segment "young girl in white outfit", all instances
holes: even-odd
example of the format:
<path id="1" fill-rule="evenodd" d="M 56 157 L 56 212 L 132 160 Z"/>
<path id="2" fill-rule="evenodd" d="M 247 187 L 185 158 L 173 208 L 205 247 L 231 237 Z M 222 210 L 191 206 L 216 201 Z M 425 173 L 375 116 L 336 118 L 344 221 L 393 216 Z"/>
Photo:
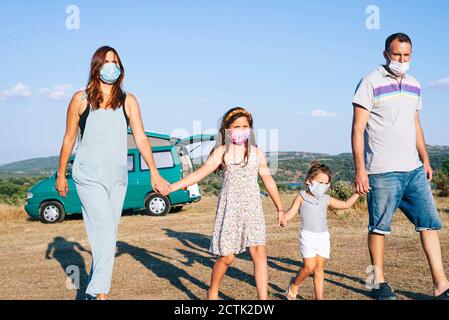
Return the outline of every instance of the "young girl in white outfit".
<path id="1" fill-rule="evenodd" d="M 327 210 L 329 206 L 335 209 L 349 209 L 358 199 L 360 195 L 354 194 L 346 201 L 341 201 L 333 198 L 326 194 L 330 185 L 331 177 L 331 171 L 328 166 L 321 164 L 317 162 L 313 162 L 306 176 L 306 190 L 301 191 L 294 201 L 291 207 L 285 216 L 286 221 L 290 221 L 295 216 L 298 211 L 301 213 L 302 224 L 300 236 L 300 249 L 304 262 L 304 266 L 300 268 L 296 276 L 291 279 L 285 294 L 288 300 L 296 300 L 300 284 L 313 272 L 315 296 L 317 300 L 323 300 L 324 282 L 324 261 L 330 257 L 330 237 L 327 224 Z"/>

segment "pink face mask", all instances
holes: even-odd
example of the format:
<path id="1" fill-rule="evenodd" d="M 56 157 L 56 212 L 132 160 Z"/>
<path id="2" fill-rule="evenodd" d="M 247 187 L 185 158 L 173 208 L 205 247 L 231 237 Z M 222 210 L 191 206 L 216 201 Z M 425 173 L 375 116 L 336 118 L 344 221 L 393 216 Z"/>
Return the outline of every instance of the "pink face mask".
<path id="1" fill-rule="evenodd" d="M 245 144 L 248 140 L 250 136 L 251 132 L 250 129 L 231 129 L 230 131 L 230 135 L 231 139 L 234 144 L 241 145 Z"/>

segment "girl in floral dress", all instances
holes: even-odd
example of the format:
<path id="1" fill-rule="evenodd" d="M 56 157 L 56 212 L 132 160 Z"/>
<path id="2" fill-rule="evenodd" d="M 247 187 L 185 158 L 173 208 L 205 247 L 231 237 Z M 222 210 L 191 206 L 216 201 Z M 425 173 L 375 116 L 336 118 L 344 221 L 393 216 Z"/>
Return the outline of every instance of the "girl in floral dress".
<path id="1" fill-rule="evenodd" d="M 268 270 L 267 263 L 265 222 L 257 176 L 260 175 L 263 182 L 278 211 L 278 223 L 283 225 L 285 220 L 277 186 L 270 173 L 264 154 L 255 144 L 253 129 L 253 116 L 243 108 L 233 108 L 223 116 L 216 146 L 212 151 L 206 163 L 196 171 L 172 185 L 172 192 L 192 185 L 200 181 L 213 172 L 223 171 L 224 179 L 217 206 L 214 230 L 210 247 L 210 252 L 219 257 L 212 270 L 211 283 L 208 293 L 208 299 L 218 299 L 219 286 L 228 268 L 234 260 L 236 255 L 243 252 L 248 248 L 254 264 L 254 273 L 259 300 L 267 300 L 268 282 Z"/>

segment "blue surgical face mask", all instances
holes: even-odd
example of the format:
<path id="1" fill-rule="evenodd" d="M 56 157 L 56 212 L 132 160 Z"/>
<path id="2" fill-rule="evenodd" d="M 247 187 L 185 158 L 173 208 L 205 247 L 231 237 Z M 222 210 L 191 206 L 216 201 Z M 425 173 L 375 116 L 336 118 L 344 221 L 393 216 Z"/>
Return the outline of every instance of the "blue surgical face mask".
<path id="1" fill-rule="evenodd" d="M 316 181 L 312 181 L 312 183 L 308 185 L 309 190 L 316 198 L 320 198 L 325 195 L 327 191 L 329 188 L 330 184 L 323 184 Z"/>
<path id="2" fill-rule="evenodd" d="M 112 84 L 115 83 L 120 76 L 121 72 L 120 67 L 115 63 L 105 63 L 102 68 L 100 72 L 100 79 L 104 82 L 108 84 Z"/>

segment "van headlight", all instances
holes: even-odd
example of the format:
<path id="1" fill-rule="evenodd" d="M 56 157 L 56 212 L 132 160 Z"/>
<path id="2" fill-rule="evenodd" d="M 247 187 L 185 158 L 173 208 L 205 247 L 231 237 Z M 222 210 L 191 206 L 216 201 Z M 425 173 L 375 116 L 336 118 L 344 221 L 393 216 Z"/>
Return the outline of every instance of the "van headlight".
<path id="1" fill-rule="evenodd" d="M 27 200 L 32 198 L 33 197 L 33 193 L 32 192 L 28 192 L 27 195 L 26 200 L 27 198 Z"/>

